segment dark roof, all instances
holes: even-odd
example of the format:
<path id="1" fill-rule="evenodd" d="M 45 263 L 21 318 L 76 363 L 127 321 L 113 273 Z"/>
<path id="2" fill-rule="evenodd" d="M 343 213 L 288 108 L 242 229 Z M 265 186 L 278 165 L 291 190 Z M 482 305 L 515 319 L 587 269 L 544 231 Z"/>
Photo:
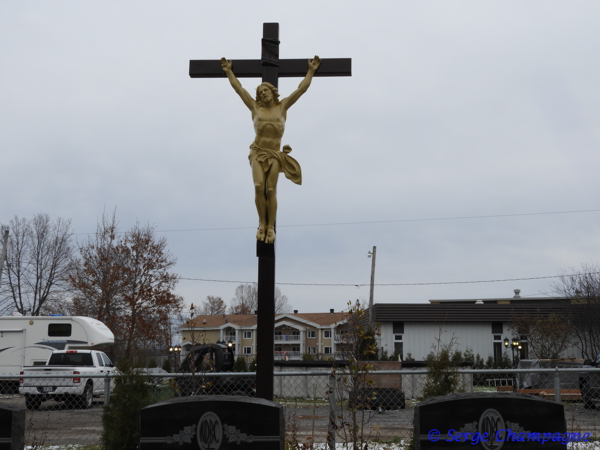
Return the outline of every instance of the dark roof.
<path id="1" fill-rule="evenodd" d="M 536 304 L 385 304 L 381 303 L 374 305 L 375 322 L 389 322 L 393 321 L 412 322 L 508 322 L 525 315 L 534 316 L 540 314 L 544 316 L 551 314 L 566 314 L 565 305 L 556 303 Z"/>

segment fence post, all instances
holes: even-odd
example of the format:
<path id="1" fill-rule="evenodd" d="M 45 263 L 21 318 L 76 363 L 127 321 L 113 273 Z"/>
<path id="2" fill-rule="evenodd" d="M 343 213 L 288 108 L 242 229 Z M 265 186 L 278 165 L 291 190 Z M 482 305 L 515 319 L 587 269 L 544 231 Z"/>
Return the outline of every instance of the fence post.
<path id="1" fill-rule="evenodd" d="M 308 376 L 303 376 L 304 380 L 304 384 L 305 396 L 306 399 L 310 399 L 309 387 L 308 382 Z M 308 367 L 305 367 L 303 371 L 308 372 Z"/>
<path id="2" fill-rule="evenodd" d="M 278 379 L 279 397 L 282 398 L 283 398 L 283 376 L 279 376 Z M 279 368 L 278 372 L 283 372 L 283 366 L 279 366 Z"/>
<path id="3" fill-rule="evenodd" d="M 558 370 L 558 367 L 556 367 L 554 377 L 554 382 L 555 398 L 555 402 L 559 403 L 561 402 L 560 395 L 560 374 Z"/>
<path id="4" fill-rule="evenodd" d="M 335 375 L 333 371 L 329 376 L 329 388 L 328 392 L 329 406 L 329 419 L 327 439 L 327 446 L 329 450 L 335 450 L 336 446 L 335 437 L 336 439 L 336 411 L 335 390 L 336 384 Z"/>
<path id="5" fill-rule="evenodd" d="M 110 387 L 111 381 L 108 375 L 107 375 L 104 380 L 104 405 L 106 408 L 109 404 L 110 396 Z"/>

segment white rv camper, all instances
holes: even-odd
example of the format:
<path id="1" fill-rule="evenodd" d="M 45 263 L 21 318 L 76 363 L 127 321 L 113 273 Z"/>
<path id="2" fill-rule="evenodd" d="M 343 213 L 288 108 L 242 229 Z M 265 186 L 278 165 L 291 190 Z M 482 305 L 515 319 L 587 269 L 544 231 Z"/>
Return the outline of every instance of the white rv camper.
<path id="1" fill-rule="evenodd" d="M 50 316 L 1 316 L 0 321 L 0 381 L 3 374 L 18 375 L 23 366 L 44 365 L 52 351 L 57 350 L 80 349 L 89 349 L 100 345 L 114 344 L 114 335 L 104 323 L 88 317 Z"/>

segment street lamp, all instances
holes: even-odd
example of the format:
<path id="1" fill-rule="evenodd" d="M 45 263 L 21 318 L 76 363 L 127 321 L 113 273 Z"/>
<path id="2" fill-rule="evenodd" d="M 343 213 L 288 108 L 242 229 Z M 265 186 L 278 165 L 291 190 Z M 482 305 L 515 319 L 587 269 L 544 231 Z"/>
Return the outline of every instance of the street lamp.
<path id="1" fill-rule="evenodd" d="M 181 347 L 178 345 L 176 346 L 170 346 L 169 349 L 170 354 L 173 354 L 174 356 L 174 367 L 176 373 L 178 370 L 178 355 L 181 351 Z"/>
<path id="2" fill-rule="evenodd" d="M 519 351 L 522 348 L 520 343 L 517 337 L 513 337 L 511 341 L 507 338 L 504 339 L 504 344 L 505 348 L 511 347 L 513 367 L 514 367 L 515 363 L 514 362 L 514 352 L 516 347 Z"/>

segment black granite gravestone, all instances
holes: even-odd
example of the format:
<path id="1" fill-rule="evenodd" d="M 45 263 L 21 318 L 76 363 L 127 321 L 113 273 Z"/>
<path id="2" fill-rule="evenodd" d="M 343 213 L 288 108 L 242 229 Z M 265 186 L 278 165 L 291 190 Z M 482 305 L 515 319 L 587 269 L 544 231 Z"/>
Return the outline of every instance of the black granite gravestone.
<path id="1" fill-rule="evenodd" d="M 414 420 L 415 445 L 417 450 L 456 450 L 462 448 L 472 448 L 476 445 L 480 445 L 486 450 L 524 450 L 543 443 L 545 448 L 566 449 L 566 424 L 563 405 L 528 395 L 507 393 L 489 394 L 456 394 L 440 397 L 433 397 L 421 402 L 415 407 Z M 584 440 L 582 432 L 578 439 Z M 575 435 L 572 440 L 577 440 Z"/>
<path id="2" fill-rule="evenodd" d="M 0 450 L 24 450 L 25 425 L 25 409 L 10 405 L 4 404 L 0 404 Z"/>
<path id="3" fill-rule="evenodd" d="M 284 450 L 284 418 L 282 406 L 267 400 L 236 396 L 191 396 L 193 397 L 177 398 L 143 408 L 141 412 L 141 419 L 140 449 L 148 449 L 155 450 L 166 449 L 237 450 Z"/>

